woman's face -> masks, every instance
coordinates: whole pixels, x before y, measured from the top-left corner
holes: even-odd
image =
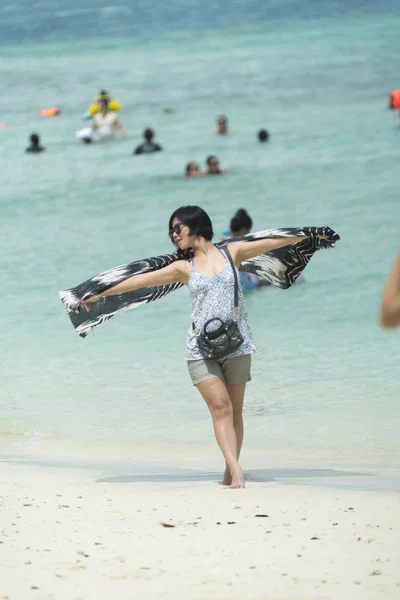
[[[189,233],[189,227],[181,222],[179,218],[175,217],[172,223],[172,227],[170,231],[170,236],[173,242],[182,250],[192,247],[191,245],[193,238]]]
[[[196,163],[191,163],[189,166],[187,176],[191,178],[201,177],[200,176],[200,169],[198,164]]]

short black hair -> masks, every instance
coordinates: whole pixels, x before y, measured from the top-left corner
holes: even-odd
[[[36,145],[40,144],[39,143],[40,138],[38,134],[34,133],[33,132],[30,136],[30,140],[32,144]]]
[[[212,224],[209,216],[201,207],[194,205],[190,205],[186,206],[182,206],[174,211],[169,220],[168,230],[170,231],[172,227],[172,223],[175,218],[177,218],[183,223],[189,227],[190,235],[195,235],[200,236],[209,241],[211,241],[214,234]]]
[[[231,220],[230,225],[230,231],[233,233],[239,232],[244,228],[250,231],[252,227],[252,220],[251,218],[245,209],[239,209]]]
[[[195,161],[193,161],[189,162],[186,166],[186,175],[188,175],[192,166],[192,165],[196,164]]]
[[[144,138],[149,141],[153,138],[154,134],[154,131],[150,128],[146,128],[143,134]]]
[[[269,139],[270,135],[268,131],[264,129],[261,129],[258,133],[258,137],[260,141],[266,141]]]

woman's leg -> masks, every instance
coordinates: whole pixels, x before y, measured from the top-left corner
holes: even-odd
[[[243,406],[246,384],[226,384],[227,390],[231,401],[233,412],[233,423],[237,441],[237,458],[239,459],[241,449],[243,441]],[[230,470],[227,463],[223,479],[223,485],[230,485],[232,480]]]
[[[226,385],[221,379],[214,377],[200,383],[196,386],[200,392],[210,411],[212,418],[217,441],[226,461],[230,473],[232,478],[229,485],[233,488],[241,488],[245,487],[243,473],[238,462],[238,443],[234,426],[232,402]]]

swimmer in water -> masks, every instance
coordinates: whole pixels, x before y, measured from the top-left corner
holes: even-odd
[[[257,135],[260,142],[265,142],[269,141],[270,135],[268,131],[264,129],[261,129],[258,133]]]
[[[237,211],[231,220],[229,232],[225,232],[221,239],[223,240],[237,237],[245,235],[251,232],[253,223],[251,217],[245,209],[242,208],[237,210]],[[270,283],[254,274],[240,271],[239,274],[243,291],[247,291],[252,289],[271,285]],[[296,280],[296,284],[305,282],[304,274],[301,274]]]
[[[253,223],[251,217],[245,209],[238,209],[237,211],[231,220],[230,225],[230,237],[236,237],[241,236],[250,233]]]
[[[105,100],[108,102],[110,102],[112,98],[110,94],[105,90],[99,90],[97,94],[97,96],[96,100],[98,101]]]
[[[101,140],[110,140],[114,138],[114,130],[116,129],[120,131],[124,136],[128,136],[128,133],[119,119],[117,113],[110,111],[108,107],[109,103],[106,99],[101,99],[99,103],[100,105],[100,112],[94,115],[92,123],[92,130],[97,131],[98,135]]]
[[[186,167],[186,177],[189,178],[198,178],[202,176],[203,175],[200,170],[200,168],[197,162],[189,162]]]
[[[231,220],[230,225],[229,235],[225,235],[222,239],[229,239],[245,235],[251,232],[251,230],[253,223],[251,218],[247,211],[242,208],[237,211]],[[241,285],[243,291],[247,291],[270,284],[267,281],[251,273],[239,271],[239,277]]]
[[[215,131],[215,134],[220,135],[226,135],[230,133],[231,133],[231,131],[228,126],[228,118],[224,115],[219,115],[217,118],[217,127]]]
[[[40,138],[38,134],[34,133],[32,134],[31,134],[29,139],[30,141],[30,146],[27,147],[25,151],[31,153],[39,153],[45,150],[45,148],[41,146],[40,145]]]
[[[206,164],[208,168],[206,173],[204,174],[209,175],[225,174],[229,172],[227,171],[229,170],[220,168],[219,163],[219,161],[216,156],[212,155],[211,155],[206,159]]]
[[[154,132],[152,129],[148,128],[144,131],[143,136],[146,141],[135,148],[133,154],[137,155],[146,153],[150,153],[162,151],[162,147],[159,145],[153,142]]]

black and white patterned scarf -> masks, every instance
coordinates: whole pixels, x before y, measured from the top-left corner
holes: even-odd
[[[189,260],[193,251],[178,251],[172,253],[139,260],[110,269],[74,287],[58,292],[76,331],[82,337],[86,337],[94,327],[103,323],[119,312],[126,311],[162,298],[171,292],[183,286],[182,282],[160,286],[142,288],[131,292],[110,296],[106,296],[93,303],[89,314],[79,302],[102,293],[134,275],[154,271],[167,266],[177,260],[184,259]],[[338,234],[329,227],[305,227],[301,228],[275,229],[265,230],[226,240],[216,243],[216,247],[222,247],[234,241],[242,241],[251,242],[255,240],[294,237],[304,237],[305,239],[297,243],[273,250],[246,261],[240,265],[239,270],[252,273],[285,290],[293,284],[309,262],[316,250],[333,247],[340,238]],[[327,236],[326,240],[317,236]]]

